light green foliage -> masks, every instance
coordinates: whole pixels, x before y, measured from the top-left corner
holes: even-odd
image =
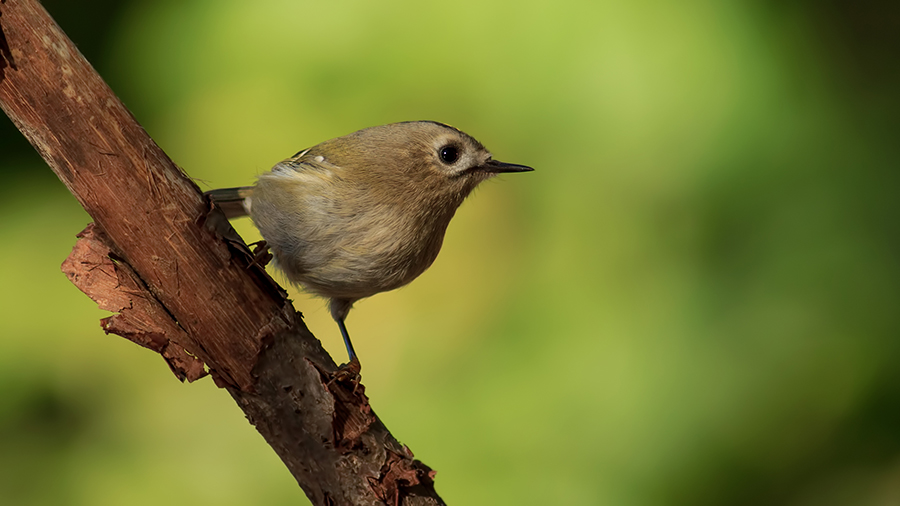
[[[349,317],[369,396],[387,426],[425,462],[438,470],[437,488],[449,504],[585,505],[886,504],[899,493],[898,378],[897,150],[885,124],[866,122],[867,111],[802,15],[745,2],[678,1],[424,2],[191,0],[133,2],[119,21],[107,64],[116,90],[165,151],[206,189],[251,184],[255,176],[305,147],[370,125],[429,118],[455,125],[482,141],[501,160],[535,166],[536,172],[487,183],[458,211],[436,264],[409,287],[360,302]],[[119,338],[103,336],[96,320],[103,315],[57,271],[79,231],[89,220],[59,186],[23,187],[3,202],[0,290],[0,504],[296,504],[305,499],[276,457],[211,380],[181,387],[157,357]],[[345,353],[323,302],[296,293],[295,301],[313,331],[338,358]],[[236,225],[248,242],[259,238],[247,219]]]

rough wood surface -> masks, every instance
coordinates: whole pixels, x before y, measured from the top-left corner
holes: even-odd
[[[195,184],[157,146],[36,0],[0,0],[0,105],[96,222],[84,231],[63,269],[73,282],[102,306],[120,314],[103,320],[104,329],[126,337],[161,354],[178,378],[193,380],[204,375],[204,363],[218,384],[228,391],[281,458],[315,505],[355,504],[444,504],[433,490],[433,473],[393,438],[371,409],[362,386],[345,375],[334,376],[336,365],[306,328],[279,286],[269,278],[218,211],[212,211]]]

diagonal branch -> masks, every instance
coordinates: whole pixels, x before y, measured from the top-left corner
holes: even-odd
[[[444,504],[433,490],[433,472],[396,441],[372,411],[361,385],[334,378],[335,364],[310,333],[280,287],[253,260],[253,256],[218,211],[212,211],[195,184],[158,147],[36,0],[0,0],[0,105],[94,220],[63,267],[70,279],[103,306],[120,313],[104,321],[104,330],[120,334],[161,354],[179,378],[193,380],[204,374],[204,363],[218,385],[226,389],[281,458],[315,505]]]

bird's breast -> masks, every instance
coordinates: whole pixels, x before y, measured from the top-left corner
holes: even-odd
[[[261,179],[253,201],[252,218],[275,256],[277,266],[294,282],[312,292],[328,298],[358,299],[404,286],[425,271],[437,257],[450,216],[419,213],[402,205],[388,205],[382,202],[358,206],[349,199],[324,191],[315,192],[304,184],[286,192],[284,186],[266,188]]]

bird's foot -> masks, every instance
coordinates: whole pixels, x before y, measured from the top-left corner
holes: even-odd
[[[348,383],[353,385],[354,394],[360,386],[361,374],[361,365],[357,357],[355,355],[349,362],[341,365],[332,374],[332,379],[329,383],[337,382],[342,383]]]
[[[252,248],[253,260],[248,268],[257,265],[262,268],[266,266],[273,258],[269,246],[265,240],[261,240],[248,245]]]

